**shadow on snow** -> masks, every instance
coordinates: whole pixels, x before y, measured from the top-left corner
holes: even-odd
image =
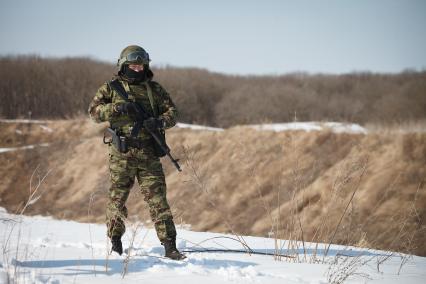
[[[28,261],[14,261],[14,264],[21,267],[34,268],[61,268],[70,267],[65,270],[74,272],[66,273],[59,273],[64,275],[85,274],[94,274],[94,267],[96,267],[96,274],[111,274],[122,273],[124,268],[124,260],[116,259],[74,259],[72,260],[60,260]],[[155,256],[135,256],[130,259],[128,266],[128,270],[130,273],[135,272],[141,272],[157,265],[164,266],[169,269],[184,268],[190,264],[192,265],[201,266],[207,269],[216,269],[232,267],[244,268],[245,267],[257,265],[257,263],[231,260],[209,259],[190,259],[187,261],[176,261],[159,258]],[[91,269],[85,269],[80,267],[91,267]],[[108,271],[104,271],[106,266],[108,266]]]
[[[65,275],[77,275],[75,274],[85,275],[94,274],[96,269],[96,274],[122,274],[124,267],[124,259],[73,259],[71,260],[45,260],[23,261],[14,261],[14,265],[30,268],[65,268],[70,273],[59,273]],[[135,272],[141,272],[155,266],[163,266],[169,269],[184,268],[190,264],[202,267],[206,269],[216,269],[232,267],[244,268],[245,267],[258,265],[257,263],[251,262],[220,259],[194,259],[189,256],[193,253],[188,253],[189,259],[185,261],[176,261],[165,259],[159,256],[153,255],[135,255],[131,257],[127,268],[130,273]],[[339,255],[352,257],[365,256],[383,256],[387,254],[370,252],[364,250],[344,249],[330,249],[327,254],[330,258]],[[303,256],[305,253],[303,249],[291,250],[283,249],[278,253],[288,255],[296,255]],[[311,255],[316,253],[317,257],[322,257],[326,249],[306,249],[306,255]],[[255,252],[273,254],[277,251],[273,249],[254,249]],[[207,252],[193,252],[196,253],[209,253]],[[207,249],[218,249],[216,248],[204,248]],[[90,267],[90,269],[86,269],[83,267]],[[108,267],[107,272],[105,267]],[[223,254],[219,252],[216,254]]]

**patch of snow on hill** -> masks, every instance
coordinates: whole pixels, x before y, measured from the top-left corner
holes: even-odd
[[[330,130],[336,133],[367,134],[367,130],[363,127],[358,124],[345,123],[333,122],[293,122],[289,123],[276,123],[268,124],[246,125],[242,125],[243,127],[247,127],[255,129],[261,131],[274,131],[276,132],[297,130],[308,131],[315,131]],[[218,131],[222,131],[225,129],[220,128],[198,125],[193,124],[177,123],[177,127],[182,128],[186,128],[194,130]]]
[[[40,143],[42,144],[28,145],[19,147],[1,148],[0,149],[0,153],[15,151],[20,150],[34,149],[36,147],[45,147],[49,146],[49,143]]]
[[[246,125],[242,125],[258,130],[277,131],[275,132],[295,130],[312,131],[331,130],[332,132],[339,133],[367,134],[367,130],[363,127],[358,124],[347,123],[333,122],[293,122],[289,123],[280,123],[264,124]],[[223,131],[226,130],[222,128],[206,126],[194,124],[181,123],[177,123],[175,127],[195,130],[216,131]],[[7,123],[30,123],[43,124],[50,122],[47,120],[36,120],[14,119],[0,119],[0,122]],[[47,132],[53,132],[53,130],[47,126],[41,125],[40,127]]]
[[[186,128],[194,130],[199,130],[216,131],[224,131],[224,129],[220,128],[205,126],[193,124],[179,123],[178,123],[175,125],[179,128]]]
[[[306,132],[313,131],[330,130],[333,132],[338,133],[367,134],[367,130],[363,127],[357,124],[344,123],[334,122],[293,122],[291,123],[281,123],[267,124],[251,125],[247,125],[251,128],[258,130],[265,130],[279,132],[284,131],[297,130],[308,131]]]
[[[28,123],[41,124],[45,124],[51,122],[48,120],[43,120],[25,119],[0,119],[0,122],[5,123]]]

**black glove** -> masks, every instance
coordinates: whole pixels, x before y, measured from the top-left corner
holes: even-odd
[[[132,102],[126,102],[124,103],[119,103],[114,106],[114,109],[116,113],[128,115],[132,118],[136,118],[138,111],[136,104]]]
[[[148,130],[153,131],[159,128],[161,129],[164,128],[164,123],[163,119],[158,119],[152,117],[145,120],[144,120],[143,124],[144,128]]]

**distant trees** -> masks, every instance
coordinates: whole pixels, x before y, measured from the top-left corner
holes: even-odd
[[[113,66],[84,58],[45,59],[35,56],[26,56],[24,57],[4,57],[0,59],[0,98],[1,102],[0,109],[0,116],[8,118],[24,117],[41,118],[65,118],[87,113],[88,104],[96,89],[106,80],[111,76],[113,70]]]
[[[363,124],[370,122],[390,123],[422,120],[426,119],[426,72],[417,72],[409,71],[398,74],[357,73],[341,75],[333,75],[296,73],[279,76],[228,76],[200,69],[164,67],[154,69],[155,78],[170,92],[179,109],[181,122],[204,124],[223,127],[228,127],[237,124],[292,121],[296,118],[300,121],[320,120],[357,122]],[[88,105],[98,87],[112,76],[116,68],[112,65],[85,58],[46,59],[34,56],[0,58],[0,116],[7,118],[27,117],[38,118],[66,118],[86,114]]]

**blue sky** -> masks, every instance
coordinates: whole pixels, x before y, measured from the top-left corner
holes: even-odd
[[[410,68],[421,70],[426,69],[426,0],[335,0],[253,1],[247,0],[227,1],[217,0],[213,1],[191,0],[172,1],[156,0],[148,1],[124,0],[120,1],[98,0],[75,0],[71,1],[57,0],[0,0],[0,55],[19,54],[37,54],[43,56],[89,56],[103,61],[115,62],[121,50],[130,43],[143,46],[150,54],[154,65],[170,65],[184,67],[198,67],[229,74],[279,74],[301,71],[316,73],[345,73],[354,71],[397,72]]]

